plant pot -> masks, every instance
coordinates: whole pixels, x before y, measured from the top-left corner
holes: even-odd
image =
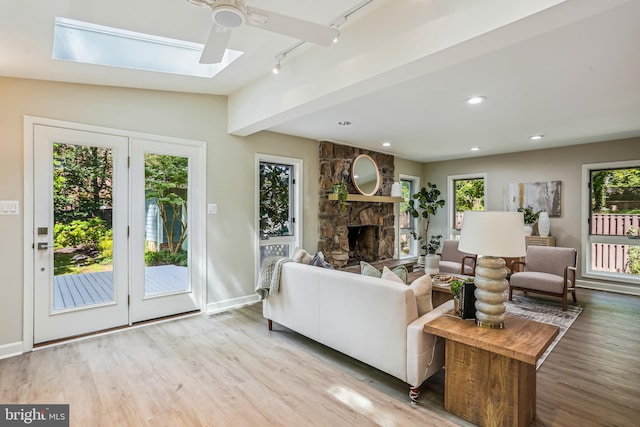
[[[430,254],[426,256],[425,261],[425,273],[433,275],[434,274],[439,273],[439,269],[440,255],[434,254]]]
[[[460,304],[460,300],[458,296],[454,296],[454,311],[455,315],[460,316],[461,316],[460,310],[461,306]]]
[[[524,227],[524,232],[525,236],[531,236],[532,234],[533,229],[533,225],[531,224],[525,224]]]
[[[419,254],[417,263],[419,267],[424,267],[425,265],[425,255],[420,255]]]

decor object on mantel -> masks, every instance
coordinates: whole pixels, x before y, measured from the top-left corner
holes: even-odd
[[[346,210],[346,203],[349,193],[346,184],[343,182],[339,182],[332,185],[332,190],[334,194],[336,194],[338,202],[339,202],[342,210]]]
[[[401,183],[399,182],[395,182],[392,184],[391,193],[391,197],[402,197],[402,190]]]
[[[538,232],[539,236],[544,237],[548,237],[550,233],[550,221],[548,213],[543,211],[539,213],[538,224]]]
[[[506,292],[508,285],[506,278],[505,260],[501,257],[521,257],[526,254],[524,232],[524,217],[522,212],[472,211],[466,211],[464,215],[459,246],[459,250],[478,255],[475,274],[476,324],[482,327],[502,329],[504,325]]]
[[[538,220],[540,212],[535,212],[532,206],[528,206],[523,208],[521,207],[517,209],[517,212],[522,212],[524,216],[524,232],[527,237],[532,235],[533,226]]]
[[[421,243],[422,254],[427,255],[429,248],[429,236],[428,232],[431,218],[431,216],[436,214],[439,208],[444,207],[445,203],[444,199],[439,199],[441,192],[438,190],[436,185],[429,182],[426,187],[421,188],[421,190],[413,195],[413,200],[408,200],[407,211],[413,218],[418,218],[422,217],[425,222],[424,234],[419,234],[414,230],[410,234]],[[436,248],[432,253],[435,253]]]

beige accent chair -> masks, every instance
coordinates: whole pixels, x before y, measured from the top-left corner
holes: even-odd
[[[567,310],[567,296],[570,291],[574,302],[577,302],[575,283],[576,273],[577,251],[573,248],[559,247],[527,246],[525,262],[517,261],[512,262],[512,273],[509,280],[509,298],[511,302],[513,289],[529,292],[561,297],[563,302],[563,311]]]
[[[476,260],[477,256],[473,254],[462,252],[458,250],[459,241],[455,240],[444,240],[442,248],[441,257],[439,264],[439,273],[451,273],[471,276],[475,275]]]

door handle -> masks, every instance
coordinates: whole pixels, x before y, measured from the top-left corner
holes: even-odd
[[[53,247],[54,246],[49,246],[48,242],[38,242],[37,245],[37,249],[40,250],[48,250],[48,249]]]

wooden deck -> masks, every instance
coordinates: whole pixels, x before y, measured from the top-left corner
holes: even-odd
[[[113,271],[54,276],[54,310],[60,310],[109,302],[113,300]],[[188,290],[188,268],[172,265],[145,267],[145,296],[151,296]]]

